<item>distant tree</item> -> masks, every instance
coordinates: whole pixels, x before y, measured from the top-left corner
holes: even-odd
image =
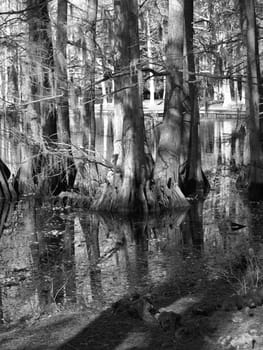
[[[240,52],[240,38],[239,17],[237,11],[234,11],[234,2],[224,0],[214,3],[207,0],[195,0],[194,20],[195,40],[195,51],[199,69],[198,73],[206,73],[207,77],[201,81],[202,103],[204,105],[209,101],[217,100],[221,96],[220,101],[224,95],[224,104],[236,102],[238,91],[236,82],[239,78],[244,68],[242,57],[242,52]],[[239,88],[242,88],[242,83],[239,79]]]

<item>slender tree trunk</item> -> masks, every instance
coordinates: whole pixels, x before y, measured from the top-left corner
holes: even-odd
[[[63,153],[58,165],[58,171],[56,179],[57,183],[57,187],[53,194],[55,194],[73,187],[75,176],[75,170],[70,143],[71,143],[69,113],[69,89],[67,67],[67,18],[68,14],[67,10],[68,2],[64,0],[58,0],[57,7],[57,21],[56,44],[56,70],[57,92],[58,96],[57,101],[57,134],[59,147]]]
[[[113,158],[114,164],[120,167],[122,166],[123,158],[122,136],[123,132],[124,108],[123,103],[123,92],[122,90],[125,85],[125,79],[121,77],[114,79],[114,97],[113,102],[114,106],[113,129]],[[121,74],[122,69],[127,69],[129,65],[129,57],[127,53],[127,55],[121,54],[122,47],[125,45],[119,38],[121,31],[120,32],[121,21],[123,18],[121,11],[120,4],[116,1],[114,5],[115,14],[114,29],[115,38],[113,39],[114,53],[116,57],[114,60],[114,69],[115,73]]]
[[[67,62],[67,7],[68,3],[64,0],[58,0],[57,9],[57,22],[56,45],[56,62],[57,84],[57,91],[60,96],[57,100],[57,125],[58,141],[67,145],[71,144],[70,143],[70,133],[69,114],[68,91],[68,85]]]
[[[164,113],[164,118],[160,133],[160,137],[154,173],[154,178],[157,191],[157,201],[161,207],[166,208],[183,207],[189,205],[178,185],[179,177],[179,167],[181,150],[183,115],[182,94],[183,96],[183,58],[184,36],[184,0],[169,0],[168,39],[166,50],[167,69],[169,73],[166,80],[166,93]]]
[[[85,66],[85,71],[84,104],[84,139],[83,146],[88,149],[94,151],[95,149],[96,126],[95,119],[95,111],[94,107],[95,103],[95,77],[96,55],[96,26],[97,14],[98,0],[88,0],[87,9],[87,22],[86,27],[84,32],[86,40],[85,43],[85,47],[83,50],[83,62]]]
[[[81,160],[74,160],[78,169],[78,173],[76,179],[75,184],[82,192],[88,196],[93,197],[98,186],[98,168],[95,160],[96,132],[95,105],[95,79],[96,57],[96,24],[97,18],[98,0],[87,0],[87,17],[84,26],[83,32],[82,45],[84,72],[84,86],[83,101],[84,105],[83,122],[83,146],[90,160],[90,162],[84,164]]]
[[[185,21],[185,30],[186,50],[187,60],[188,82],[188,89],[189,99],[186,100],[190,105],[185,107],[190,111],[190,138],[188,146],[188,160],[184,166],[183,191],[186,195],[195,194],[199,194],[202,198],[208,188],[208,183],[201,168],[201,150],[199,130],[200,123],[199,108],[197,96],[197,92],[195,70],[195,66],[193,40],[193,0],[185,1],[184,15]]]
[[[249,182],[248,193],[251,200],[263,199],[263,157],[261,141],[261,124],[259,112],[260,111],[259,106],[260,97],[259,90],[260,77],[259,64],[259,59],[257,53],[256,23],[255,16],[255,5],[254,0],[239,0],[241,19],[241,24],[244,43],[247,50],[247,95],[249,103],[248,117],[247,121],[249,138],[250,154],[249,175],[248,182]]]

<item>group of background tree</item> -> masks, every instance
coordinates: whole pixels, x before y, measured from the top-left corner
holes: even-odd
[[[263,197],[263,185],[262,116],[262,88],[260,72],[260,25],[262,21],[263,0],[238,0],[213,2],[206,0],[2,0],[0,6],[0,25],[1,65],[0,69],[1,133],[1,157],[11,170],[12,177],[5,165],[1,164],[0,184],[3,197],[8,199],[16,197],[12,183],[19,194],[37,193],[43,195],[57,195],[62,191],[68,191],[74,188],[89,198],[92,209],[122,212],[149,212],[188,206],[186,196],[196,194],[203,197],[207,192],[209,185],[201,167],[201,155],[199,137],[199,105],[206,102],[210,93],[227,81],[232,89],[236,86],[239,93],[245,85],[246,97],[248,142],[247,146],[248,192],[252,199]],[[111,121],[113,138],[113,153],[111,159],[105,159],[98,154],[96,143],[97,106],[106,104],[112,98],[113,109]],[[149,92],[151,103],[157,94],[164,99],[164,111],[160,122],[145,122],[143,107],[143,96]],[[74,142],[74,129],[81,135],[81,142]],[[205,62],[207,69],[201,69]]]

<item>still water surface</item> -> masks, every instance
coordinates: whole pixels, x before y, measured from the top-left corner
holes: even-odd
[[[0,323],[14,322],[24,319],[38,318],[42,314],[47,314],[65,310],[94,309],[94,312],[108,307],[127,293],[144,291],[166,283],[172,283],[180,289],[178,281],[187,281],[191,289],[191,279],[195,271],[205,268],[213,274],[211,267],[215,265],[218,257],[223,257],[242,243],[253,244],[261,240],[263,233],[260,223],[262,208],[262,203],[249,203],[242,194],[236,191],[234,181],[233,158],[237,166],[243,162],[244,135],[236,121],[227,120],[223,121],[206,121],[201,124],[203,168],[210,174],[211,190],[205,202],[195,202],[187,212],[177,212],[164,216],[149,218],[145,221],[98,215],[84,210],[79,210],[41,206],[33,200],[24,200],[14,205],[1,204],[0,239]],[[235,234],[231,232],[229,221],[237,222],[246,226]]]

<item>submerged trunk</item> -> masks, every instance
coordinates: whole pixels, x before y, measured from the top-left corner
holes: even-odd
[[[116,112],[120,122],[123,120],[121,147],[123,155],[121,163],[119,168],[114,167],[111,180],[105,185],[100,197],[94,204],[95,209],[116,211],[123,212],[147,212],[148,208],[144,190],[145,180],[144,130],[144,124],[141,95],[139,89],[141,72],[138,67],[139,55],[138,24],[138,5],[137,0],[124,0],[120,2],[116,0],[114,4],[116,19],[115,33],[116,37],[115,48],[116,52],[115,71],[119,76],[115,82],[115,107],[119,108]],[[114,160],[118,163],[118,159]]]
[[[199,108],[198,103],[195,70],[195,64],[193,48],[193,0],[185,2],[184,14],[185,22],[185,32],[186,48],[187,60],[188,82],[188,89],[189,99],[185,100],[189,104],[188,108],[190,113],[190,138],[187,146],[188,150],[188,158],[185,164],[183,164],[182,185],[183,191],[185,195],[190,195],[197,194],[203,197],[209,186],[208,182],[201,168],[201,150],[199,130],[200,124]]]
[[[189,205],[178,185],[179,177],[179,169],[181,150],[183,119],[183,107],[182,103],[183,89],[183,57],[184,35],[184,2],[180,0],[169,0],[169,7],[168,39],[166,51],[167,69],[168,73],[166,81],[166,93],[164,113],[164,118],[160,133],[160,138],[158,147],[157,156],[154,172],[154,177],[157,193],[157,199],[158,205],[162,208],[168,208],[183,207]]]
[[[258,200],[263,198],[263,157],[261,141],[262,138],[261,133],[261,124],[259,112],[260,111],[259,106],[260,97],[259,90],[260,77],[259,64],[259,59],[257,53],[256,23],[255,16],[255,5],[254,0],[239,0],[241,19],[241,23],[244,43],[247,50],[247,95],[249,108],[247,121],[248,129],[250,153],[249,175],[248,182],[248,192],[250,200]]]

